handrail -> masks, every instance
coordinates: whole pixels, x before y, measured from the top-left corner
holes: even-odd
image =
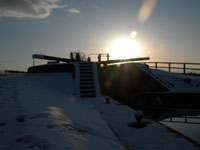
[[[144,62],[147,63],[156,63],[169,64],[167,63],[176,64],[183,64],[196,65],[200,65],[200,63],[193,63],[179,62]]]
[[[199,120],[200,122],[200,117],[194,116],[189,116],[185,115],[182,117],[170,117],[169,119],[161,120],[161,122],[167,122],[176,123],[180,123],[195,124],[200,124]],[[182,120],[173,120],[173,118],[184,119]],[[193,120],[190,120],[191,119]]]
[[[157,69],[160,68],[164,69],[168,69],[168,70],[170,73],[172,69],[176,69],[183,70],[183,74],[186,74],[186,71],[189,70],[200,71],[200,63],[194,63],[178,62],[143,62],[141,63],[148,64],[156,64],[152,66],[149,66],[149,67]],[[172,65],[183,65],[182,67],[174,66]],[[161,64],[163,65],[164,64],[168,66],[159,66],[159,64]],[[191,65],[192,65],[196,66],[193,68],[192,69]],[[187,67],[189,64],[190,66],[191,67]],[[197,66],[199,65],[199,67],[195,67]]]

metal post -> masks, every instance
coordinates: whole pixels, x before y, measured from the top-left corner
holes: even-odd
[[[171,72],[171,63],[169,63],[169,72]]]
[[[74,58],[73,59],[73,54],[74,53],[70,52],[70,59],[73,60]]]
[[[35,66],[35,62],[33,57],[33,66]]]
[[[186,64],[184,62],[183,67],[183,72],[185,75],[186,71]]]
[[[80,61],[80,53],[76,53],[76,61]]]
[[[155,69],[157,69],[157,61],[155,64]]]
[[[109,61],[109,54],[107,54],[107,61]]]
[[[185,114],[185,123],[187,123],[187,116]]]
[[[101,62],[101,54],[99,54],[98,57],[98,62]]]
[[[170,118],[170,122],[172,122],[173,121],[171,116]]]

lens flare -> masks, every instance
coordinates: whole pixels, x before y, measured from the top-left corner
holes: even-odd
[[[158,0],[145,0],[142,5],[138,14],[138,19],[140,22],[144,22],[147,21],[150,16],[155,8],[157,1]]]
[[[130,38],[135,39],[137,36],[137,30],[136,32],[135,30],[130,33]]]

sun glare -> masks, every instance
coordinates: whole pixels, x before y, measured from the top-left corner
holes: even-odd
[[[110,50],[110,54],[113,59],[125,59],[138,57],[140,54],[140,49],[139,45],[134,39],[126,38],[122,38],[117,40],[111,45]]]

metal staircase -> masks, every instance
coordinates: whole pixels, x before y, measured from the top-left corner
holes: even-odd
[[[96,90],[95,83],[94,79],[93,66],[91,62],[80,62],[79,65],[80,85],[80,97],[84,98],[91,97],[96,97]]]

